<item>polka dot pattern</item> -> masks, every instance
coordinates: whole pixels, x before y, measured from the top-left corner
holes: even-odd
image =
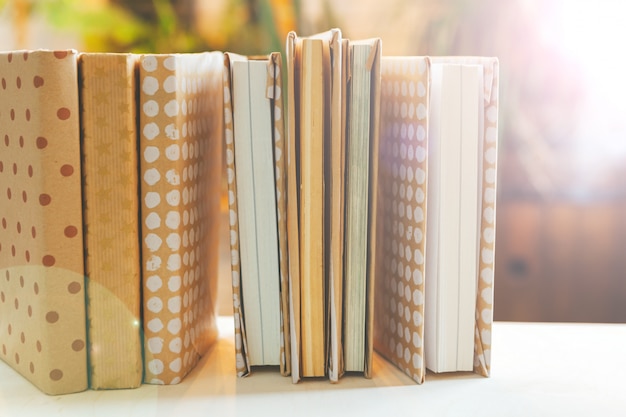
[[[244,376],[250,373],[249,359],[247,353],[244,320],[240,301],[242,296],[239,259],[239,234],[237,200],[237,188],[235,172],[235,167],[232,112],[230,67],[232,60],[243,58],[226,54],[225,59],[225,70],[223,76],[224,98],[224,142],[226,150],[226,165],[228,188],[228,194],[231,258],[231,273],[233,292],[233,303],[235,322],[236,371],[238,376]],[[268,86],[267,95],[273,104],[274,130],[274,156],[276,167],[276,200],[278,212],[278,222],[280,269],[281,288],[288,288],[288,274],[286,207],[285,195],[286,191],[286,167],[283,111],[282,82],[282,61],[279,53],[273,53],[268,58]],[[291,357],[289,348],[285,343],[285,335],[289,334],[289,321],[284,312],[288,311],[288,293],[284,290],[281,294],[281,330],[280,373],[287,376],[290,372]]]
[[[36,51],[15,53],[0,53],[0,148],[0,217],[1,221],[0,246],[0,357],[43,391],[50,394],[75,392],[87,389],[87,377],[83,259],[81,190],[80,163],[77,67],[77,53],[73,51]]]
[[[145,382],[156,384],[174,384],[179,382],[194,366],[216,337],[215,302],[217,281],[219,200],[221,168],[222,118],[223,97],[222,93],[223,53],[209,53],[174,55],[145,55],[140,58],[139,69],[140,168],[142,247],[144,290],[145,356],[144,360]],[[178,282],[182,285],[169,284]]]
[[[90,386],[94,389],[130,388],[139,386],[143,380],[140,330],[140,284],[138,204],[137,193],[138,182],[137,175],[135,72],[137,57],[132,55],[114,54],[82,54],[80,59],[83,143],[83,193],[86,257],[86,274],[88,281],[88,328],[90,340]],[[74,175],[71,167],[61,166],[61,175]],[[76,234],[75,228],[68,227],[63,231],[67,237]]]
[[[374,347],[397,366],[419,383],[423,382],[424,376],[422,337],[423,333],[424,249],[426,196],[427,147],[425,135],[415,134],[427,128],[426,111],[418,110],[427,106],[429,73],[427,59],[418,57],[393,58],[383,57],[381,65],[380,149],[379,158],[376,268],[374,322]]]

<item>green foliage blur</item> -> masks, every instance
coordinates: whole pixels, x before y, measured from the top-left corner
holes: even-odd
[[[207,34],[206,25],[194,15],[196,0],[0,0],[0,11],[12,8],[14,26],[25,25],[23,15],[29,17],[40,16],[55,30],[78,35],[84,51],[152,53],[193,52],[212,50],[235,51],[242,54],[263,54],[282,49],[287,30],[297,30],[295,13],[299,8],[298,1],[274,0],[222,0],[219,17],[211,21],[213,36]]]

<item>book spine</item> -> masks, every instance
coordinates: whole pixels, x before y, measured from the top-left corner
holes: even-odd
[[[78,90],[77,69],[77,54],[73,50],[0,53],[0,135],[4,149],[0,154],[0,183],[2,187],[0,210],[2,232],[0,238],[0,327],[8,332],[2,340],[0,357],[48,395],[81,391],[87,388],[87,368],[84,291]]]
[[[133,388],[141,385],[143,373],[142,347],[140,333],[140,275],[139,242],[136,104],[136,83],[135,78],[136,56],[121,54],[83,54],[80,58],[83,172],[84,188],[84,217],[85,231],[88,329],[89,337],[90,388],[95,389]]]
[[[140,188],[142,219],[142,257],[145,370],[145,382],[157,384],[174,384],[180,382],[216,338],[216,296],[219,231],[219,206],[221,162],[223,87],[222,83],[223,53],[201,53],[195,54],[142,56],[139,69],[140,159]]]

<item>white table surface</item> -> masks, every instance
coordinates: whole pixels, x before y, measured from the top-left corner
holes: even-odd
[[[232,317],[221,317],[220,322],[221,337],[218,342],[181,384],[174,386],[144,386],[133,390],[95,391],[59,396],[46,396],[0,360],[0,417],[55,416],[77,416],[86,417],[109,416],[249,416],[340,416],[357,415],[388,416],[593,416],[626,416],[626,325],[582,324],[540,324],[495,322],[493,328],[492,377],[485,378],[471,374],[427,375],[427,381],[419,386],[380,357],[375,357],[373,378],[369,380],[355,376],[344,377],[339,384],[331,385],[327,380],[306,380],[294,386],[289,378],[281,377],[277,370],[256,372],[248,378],[235,377]]]

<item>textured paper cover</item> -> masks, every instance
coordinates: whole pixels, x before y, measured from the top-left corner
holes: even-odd
[[[291,358],[289,346],[288,287],[288,269],[286,210],[286,161],[284,129],[282,86],[281,82],[282,72],[282,60],[279,53],[273,53],[267,58],[253,58],[268,60],[267,96],[271,101],[274,124],[273,138],[275,145],[274,155],[276,168],[275,172],[280,266],[281,310],[281,328],[280,371],[282,375],[289,375],[291,368]],[[231,63],[237,60],[245,60],[249,58],[227,53],[224,60],[225,68],[224,75],[224,135],[226,155],[229,210],[229,229],[231,256],[231,275],[233,290],[233,308],[235,323],[236,370],[238,376],[245,376],[250,373],[250,369],[241,300],[241,288],[239,244],[239,229],[237,201],[237,184],[236,179],[233,132],[233,115]]]
[[[482,212],[480,218],[479,268],[477,282],[476,318],[474,356],[474,372],[489,377],[491,365],[491,328],[493,317],[493,291],[495,248],[496,201],[498,114],[499,66],[497,58],[487,57],[443,57],[441,58],[430,58],[433,63],[448,63],[478,65],[483,66],[484,89],[484,114],[482,142],[481,146],[483,154],[482,163],[481,206]]]
[[[374,346],[380,353],[419,383],[423,382],[424,374],[423,350],[424,268],[426,197],[429,65],[426,58],[410,57],[395,58],[383,57],[381,68],[382,79],[381,86],[379,173],[378,196],[376,267],[374,319]]]
[[[139,68],[140,108],[140,177],[142,224],[142,264],[144,329],[145,382],[157,384],[174,384],[179,382],[195,365],[216,338],[216,297],[219,232],[219,203],[220,195],[223,94],[223,53],[207,53],[172,55],[146,55],[141,57]]]
[[[80,157],[78,98],[77,55],[75,51],[0,52],[0,228],[0,357],[48,395],[75,392],[87,389],[87,370],[84,292]]]
[[[296,110],[295,103],[296,53],[297,36],[295,32],[290,32],[287,37],[286,46],[287,78],[287,101],[288,107],[287,128],[287,231],[289,262],[289,311],[291,358],[291,368],[292,382],[297,383],[301,378],[300,337],[300,267],[299,218],[297,190],[299,186],[297,182],[296,141]]]
[[[86,274],[90,387],[94,389],[131,388],[141,385],[143,373],[142,346],[140,332],[140,280],[137,157],[136,90],[135,72],[137,56],[125,54],[81,54],[79,64],[81,79],[81,98],[85,243],[86,253]]]

